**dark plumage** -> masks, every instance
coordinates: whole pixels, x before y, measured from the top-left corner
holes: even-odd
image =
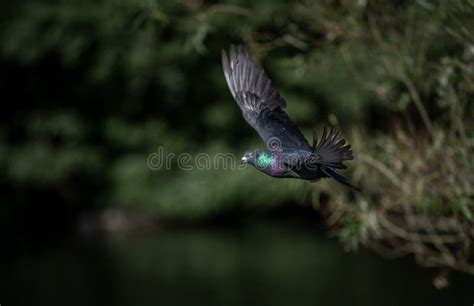
[[[260,135],[267,145],[267,149],[259,149],[247,151],[242,158],[242,162],[246,162],[251,164],[261,171],[273,177],[290,177],[313,181],[327,177],[333,178],[342,184],[360,190],[348,183],[348,181],[336,171],[347,167],[342,162],[353,159],[352,150],[336,130],[332,129],[328,133],[325,127],[320,141],[318,143],[316,133],[313,133],[313,145],[311,146],[283,109],[287,106],[285,100],[281,97],[264,71],[251,56],[249,52],[240,46],[236,49],[231,45],[229,59],[223,49],[222,54],[222,64],[226,80],[232,95],[240,108],[245,119]]]

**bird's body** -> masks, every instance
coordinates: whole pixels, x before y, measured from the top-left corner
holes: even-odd
[[[247,151],[242,158],[243,162],[249,163],[259,170],[270,176],[280,178],[295,178],[312,181],[327,177],[331,177],[345,185],[358,189],[350,184],[345,178],[336,171],[340,169],[345,169],[344,161],[353,159],[352,151],[339,134],[333,128],[328,134],[325,128],[319,143],[315,133],[313,133],[313,145],[311,146],[283,109],[287,106],[285,100],[279,94],[264,71],[252,58],[249,53],[240,46],[237,51],[232,47],[228,58],[223,50],[222,55],[222,63],[225,77],[232,95],[240,108],[245,119],[260,135],[267,145],[267,149],[258,149]]]

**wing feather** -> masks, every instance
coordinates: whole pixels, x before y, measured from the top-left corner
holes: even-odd
[[[242,111],[243,116],[250,125],[257,131],[264,141],[268,143],[270,139],[277,138],[281,143],[283,149],[294,149],[311,151],[311,147],[303,135],[283,110],[286,106],[286,102],[280,95],[265,72],[255,61],[247,50],[240,46],[237,49],[233,46],[231,46],[228,59],[226,52],[222,49],[222,65],[226,81],[233,97]]]
[[[315,162],[319,164],[327,165],[335,168],[342,169],[347,167],[342,163],[347,160],[353,160],[354,158],[352,150],[349,144],[345,145],[345,141],[339,133],[333,127],[328,135],[327,132],[326,127],[324,127],[323,132],[321,139],[318,144],[316,133],[313,134],[313,150],[312,157]]]

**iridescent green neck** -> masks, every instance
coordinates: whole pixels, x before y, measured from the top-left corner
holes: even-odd
[[[275,161],[275,156],[274,156],[270,153],[263,151],[258,155],[256,163],[258,167],[265,168],[266,168],[272,165]]]

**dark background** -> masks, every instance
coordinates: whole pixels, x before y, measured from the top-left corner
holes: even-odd
[[[472,250],[474,199],[473,124],[474,106],[474,6],[468,1],[224,1],[108,1],[27,0],[0,4],[0,87],[2,106],[0,125],[0,223],[2,227],[2,281],[1,304],[140,304],[267,305],[414,304],[461,302],[469,306],[473,301],[466,288],[473,283]],[[146,160],[161,147],[166,154],[232,153],[238,159],[246,149],[265,146],[254,131],[244,121],[226,86],[220,63],[220,52],[232,44],[245,44],[264,67],[288,103],[287,111],[308,138],[324,126],[336,126],[352,145],[356,158],[345,175],[364,191],[358,194],[329,180],[313,184],[301,181],[272,179],[252,169],[181,170],[174,160],[171,169],[151,170]],[[391,261],[377,255],[410,255],[403,260]],[[440,292],[433,288],[432,281],[438,275],[437,287],[450,287]],[[455,243],[446,242],[446,233],[458,237]],[[417,234],[428,235],[428,244]]]

